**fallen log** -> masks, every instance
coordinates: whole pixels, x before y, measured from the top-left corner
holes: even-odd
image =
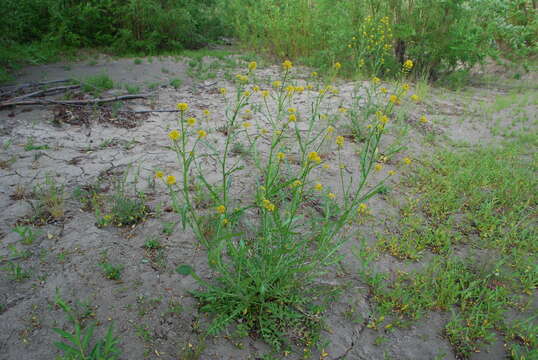
[[[39,96],[44,95],[48,95],[69,90],[80,88],[80,85],[71,85],[69,86],[63,86],[40,90],[13,98],[9,99],[4,102],[14,102],[23,100],[27,98]]]
[[[130,95],[125,95],[107,98],[92,99],[84,100],[62,100],[40,99],[27,100],[15,101],[8,101],[0,103],[0,109],[7,107],[15,106],[28,105],[79,105],[98,104],[118,101],[145,98],[149,96],[148,94],[132,94]]]

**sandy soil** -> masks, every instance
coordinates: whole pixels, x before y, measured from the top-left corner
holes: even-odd
[[[0,144],[11,144],[3,147],[0,158],[6,165],[0,168],[0,266],[6,265],[13,246],[31,251],[31,256],[16,261],[31,271],[30,279],[16,283],[4,272],[0,273],[0,302],[3,306],[0,315],[0,359],[51,359],[58,353],[52,343],[60,339],[51,328],[66,326],[65,315],[53,304],[57,290],[65,300],[88,302],[92,318],[99,322],[98,333],[102,334],[109,323],[114,322],[116,333],[121,337],[122,359],[183,359],[192,348],[202,347],[200,327],[207,323],[206,315],[198,313],[196,301],[187,293],[198,286],[192,278],[178,275],[175,270],[178,265],[189,263],[201,276],[210,276],[205,255],[190,231],[177,230],[170,235],[163,234],[163,223],[177,221],[175,214],[164,211],[131,228],[97,227],[94,213],[82,210],[79,202],[69,196],[63,219],[39,227],[41,234],[32,245],[22,246],[12,227],[31,212],[32,196],[16,197],[23,187],[27,194],[48,175],[65,186],[66,194],[71,194],[76,187],[95,183],[99,178],[107,185],[129,168],[129,182],[146,193],[149,206],[154,210],[167,203],[167,196],[162,185],[153,186],[150,180],[158,167],[172,173],[177,170],[173,153],[167,149],[167,131],[177,122],[175,113],[157,113],[116,122],[99,121],[94,114],[66,113],[58,114],[59,109],[34,106],[0,110]],[[506,87],[478,84],[461,93],[433,87],[420,105],[407,105],[409,112],[396,126],[408,130],[403,139],[396,130],[388,134],[381,151],[400,139],[408,149],[391,159],[385,169],[401,171],[401,159],[407,155],[417,160],[437,148],[491,143],[501,141],[507,130],[536,125],[538,104],[530,104],[523,109],[531,123],[515,123],[506,117],[505,109],[485,115],[481,107],[493,105],[496,96],[509,92]],[[345,294],[334,304],[326,315],[327,359],[456,359],[451,347],[442,334],[448,314],[432,313],[410,327],[389,332],[375,331],[366,327],[372,308],[366,287],[357,278],[357,259],[348,255],[339,270],[322,281],[347,285]],[[212,111],[211,120],[201,125],[210,131],[209,139],[218,146],[224,138],[217,130],[223,122],[224,98],[217,93],[220,87],[233,88],[233,84],[225,79],[223,71],[217,71],[216,79],[200,83],[188,76],[186,62],[169,58],[155,59],[136,65],[129,59],[104,59],[93,65],[87,63],[59,64],[27,68],[17,79],[17,83],[78,77],[106,73],[116,82],[135,83],[146,89],[149,83],[160,83],[150,99],[131,101],[123,107],[133,109],[173,109],[177,102],[189,102],[192,114],[201,119],[203,108]],[[264,343],[253,339],[233,339],[231,332],[206,340],[199,359],[257,359],[270,350]],[[398,211],[393,201],[381,196],[369,201],[372,214],[387,219]],[[105,280],[98,264],[105,254],[110,262],[122,264],[124,268],[120,281]],[[233,196],[239,199],[249,192],[255,180],[248,166],[238,175]],[[329,99],[326,112],[348,103],[354,84],[342,81],[338,86],[340,94]],[[374,265],[380,270],[392,272],[421,265],[401,262],[389,256],[383,256]],[[501,342],[485,347],[474,359],[504,359],[506,355]],[[357,227],[370,243],[375,242],[375,232],[385,226],[381,221],[373,221]],[[165,247],[159,258],[142,247],[146,240],[156,235]],[[278,66],[259,69],[258,75],[265,87],[278,76]],[[389,180],[393,196],[402,198],[407,195],[397,175]],[[335,185],[336,170],[319,171],[316,176],[329,186]],[[308,96],[307,92],[295,101],[300,112],[308,113]],[[24,150],[31,137],[36,145],[48,145],[48,149]],[[184,85],[178,89],[168,86],[170,78],[181,78]],[[353,147],[346,146],[346,162],[353,162]],[[432,122],[424,125],[417,120],[424,113]],[[297,79],[308,73],[307,69],[295,69]],[[353,237],[343,251],[348,252],[357,242]],[[334,149],[326,149],[327,159],[335,159]],[[255,113],[253,120],[262,125],[263,119]],[[214,164],[207,163],[208,173],[215,172]],[[300,354],[290,354],[289,359],[301,358]],[[499,134],[491,130],[496,126],[503,130]],[[380,345],[377,340],[381,335],[386,339]]]

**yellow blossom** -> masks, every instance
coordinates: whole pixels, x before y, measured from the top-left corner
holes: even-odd
[[[228,91],[226,88],[220,88],[220,90],[219,90],[222,95],[226,95]]]
[[[422,117],[421,115],[420,122],[425,123],[429,122],[428,121],[427,117],[423,115]]]
[[[269,96],[269,91],[267,90],[263,90],[262,92],[261,90],[261,95],[265,98]]]
[[[326,163],[321,166],[325,169],[330,169],[330,165]]]
[[[419,96],[415,94],[412,94],[414,95],[410,95],[412,96],[410,97],[412,101],[417,102],[420,100]]]
[[[262,135],[266,135],[268,132],[268,130],[264,128],[260,129],[260,134]]]
[[[245,122],[241,125],[244,126],[242,127],[246,129],[251,127],[253,125],[249,122]]]
[[[180,131],[176,130],[173,130],[168,133],[168,136],[171,140],[175,141],[179,139],[181,135]]]
[[[203,112],[203,113],[205,116],[209,116],[211,114],[209,110],[208,109],[204,109]]]
[[[175,176],[171,175],[168,175],[166,178],[166,183],[170,185],[172,185],[176,183],[176,179]]]
[[[326,131],[327,131],[328,134],[332,134],[335,130],[336,129],[332,126],[328,126]]]
[[[298,187],[302,185],[302,181],[299,180],[295,180],[292,184],[291,186],[294,187]]]
[[[165,176],[164,175],[163,171],[156,171],[155,176],[156,178],[161,179]]]
[[[199,138],[202,139],[206,137],[207,136],[207,132],[203,130],[198,130],[197,133]]]
[[[309,84],[306,86],[307,91],[308,90],[312,90],[313,89],[313,85]]]
[[[183,112],[187,111],[188,109],[188,104],[186,103],[178,103],[177,105],[177,109]]]
[[[314,71],[314,72],[311,73],[312,78],[313,77],[317,77],[318,75],[318,73]]]
[[[290,114],[289,116],[289,120],[290,122],[294,122],[298,119],[297,118],[295,114]]]
[[[388,175],[391,176],[395,175],[396,173],[397,172],[393,170],[389,170],[391,171],[388,171]]]
[[[384,87],[381,87],[380,90],[383,94],[386,94],[388,91],[388,89]]]
[[[318,191],[322,191],[323,189],[323,185],[321,183],[317,183],[314,185],[314,189]]]
[[[326,195],[332,200],[334,200],[336,197],[337,196],[333,193],[331,192]]]
[[[294,89],[294,91],[300,94],[303,92],[304,92],[305,88],[302,86],[296,86]]]
[[[403,160],[404,164],[409,165],[410,165],[412,161],[409,157],[407,157],[403,158]]]
[[[377,164],[374,166],[374,170],[378,172],[382,170],[383,169],[383,165],[381,164]]]
[[[271,212],[275,210],[276,207],[275,206],[270,200],[264,199],[262,201],[262,205],[266,210],[271,211]]]
[[[337,70],[339,70],[341,67],[342,66],[341,63],[337,62],[334,64],[334,68]]]
[[[251,72],[252,71],[256,70],[257,67],[257,63],[254,61],[253,61],[248,64],[248,68]]]
[[[337,136],[336,139],[336,143],[338,146],[339,147],[343,147],[345,141],[343,136]]]
[[[410,60],[406,60],[403,65],[404,69],[409,70],[411,70],[413,67],[414,66],[413,61],[409,59]]]
[[[317,152],[313,151],[315,152],[310,152],[308,155],[308,160],[312,162],[315,162],[319,164],[321,161],[321,159]]]
[[[281,161],[285,159],[286,155],[282,152],[278,152],[276,155],[277,158]]]
[[[282,65],[284,69],[288,70],[292,68],[293,66],[292,62],[288,60],[287,60],[285,61],[284,61]]]
[[[194,127],[197,121],[194,117],[189,117],[187,120],[187,124],[192,127],[193,125]]]
[[[410,88],[410,85],[406,83],[402,85],[402,89],[407,92]]]
[[[389,99],[390,102],[394,104],[399,104],[400,102],[399,98],[395,95],[391,95]]]
[[[384,115],[380,116],[379,120],[382,124],[386,124],[389,120],[388,116]]]
[[[226,207],[224,205],[220,205],[215,208],[216,212],[220,214],[224,214],[226,211]]]
[[[347,112],[347,108],[343,107],[341,107],[337,110],[341,113],[345,113]]]
[[[373,83],[377,85],[378,84],[382,81],[377,77],[373,77],[372,80]]]
[[[293,114],[294,112],[295,114],[297,110],[296,109],[296,108],[291,107],[289,108],[288,109],[288,113]]]
[[[282,82],[278,80],[272,82],[272,86],[275,88],[280,88],[282,86]]]
[[[247,90],[243,92],[243,94],[245,97],[249,97],[251,95],[250,91]]]
[[[358,214],[364,214],[366,213],[368,208],[366,204],[363,203],[359,204],[359,205],[357,209]]]
[[[254,85],[252,89],[254,92],[258,92],[260,89],[258,85]]]

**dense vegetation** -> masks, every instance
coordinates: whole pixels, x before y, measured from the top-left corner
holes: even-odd
[[[306,63],[319,67],[328,67],[337,60],[345,64],[348,72],[355,71],[358,60],[364,72],[387,75],[397,70],[405,58],[417,59],[415,72],[435,78],[445,73],[471,66],[488,56],[497,54],[500,49],[523,57],[536,52],[538,33],[537,0],[417,0],[365,0],[361,1],[343,0],[132,0],[5,0],[3,8],[4,13],[9,14],[0,24],[0,63],[4,68],[22,59],[38,62],[49,60],[63,50],[85,47],[97,47],[116,54],[152,54],[200,47],[226,36],[238,38],[242,46],[263,51],[281,58],[302,59]],[[374,66],[379,58],[384,59],[381,68]]]

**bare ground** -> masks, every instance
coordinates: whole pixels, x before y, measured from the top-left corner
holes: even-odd
[[[166,148],[168,130],[177,122],[175,113],[159,113],[141,116],[116,115],[121,121],[100,118],[90,111],[83,113],[76,109],[62,112],[56,108],[20,107],[0,111],[0,143],[11,145],[2,147],[0,175],[0,266],[5,266],[13,256],[10,246],[30,250],[31,256],[15,260],[32,274],[27,281],[14,282],[5,271],[0,277],[0,359],[50,359],[58,354],[52,343],[60,338],[51,328],[66,326],[65,315],[53,304],[57,291],[67,300],[88,302],[91,314],[87,316],[99,322],[98,332],[102,334],[111,321],[121,339],[122,359],[182,359],[199,350],[201,359],[257,359],[271,350],[262,342],[252,338],[235,339],[232,331],[202,341],[202,330],[207,321],[206,315],[198,313],[196,302],[188,293],[198,286],[192,278],[178,275],[175,271],[177,266],[188,262],[202,276],[211,276],[204,252],[190,232],[178,229],[170,235],[163,234],[163,223],[179,220],[172,212],[158,211],[168,200],[163,186],[152,187],[154,169],[176,170],[174,154]],[[530,121],[514,122],[510,110],[519,104],[495,109],[496,98],[511,91],[499,80],[496,86],[479,84],[458,93],[431,87],[420,105],[409,106],[409,114],[397,125],[409,132],[402,138],[396,130],[388,136],[385,146],[400,139],[408,149],[393,158],[385,167],[401,172],[401,159],[407,155],[417,161],[438,148],[464,147],[502,141],[511,130],[526,126],[535,131],[537,117],[536,88],[522,90],[535,98],[521,109]],[[455,354],[442,331],[448,315],[434,312],[408,328],[389,331],[377,331],[366,327],[372,310],[367,287],[357,279],[357,259],[349,254],[339,269],[322,281],[347,286],[344,295],[329,308],[323,334],[329,359],[456,359]],[[217,92],[220,87],[232,88],[233,84],[224,78],[224,70],[217,70],[215,79],[201,82],[188,76],[186,60],[154,59],[136,65],[129,59],[105,59],[92,66],[87,63],[47,65],[25,69],[18,79],[18,83],[86,76],[105,72],[116,81],[136,83],[144,89],[151,83],[160,83],[150,100],[136,100],[123,106],[130,109],[173,109],[177,102],[189,102],[192,114],[200,118],[203,109],[210,109],[212,119],[202,125],[210,130],[209,138],[217,144],[222,143],[223,135],[216,130],[223,122],[224,100]],[[154,214],[140,224],[129,228],[97,227],[94,213],[82,210],[80,203],[71,197],[67,199],[63,219],[39,226],[41,234],[32,245],[22,246],[12,227],[31,212],[32,189],[49,175],[63,185],[70,196],[76,187],[95,183],[99,178],[106,184],[130,167],[129,181],[148,194],[148,203]],[[376,231],[382,231],[398,209],[393,201],[381,196],[368,201],[374,220],[358,226],[361,234],[374,244]],[[98,264],[105,255],[109,262],[124,265],[121,281],[105,280]],[[375,262],[377,270],[392,272],[422,265],[401,262],[387,255]],[[503,359],[508,355],[500,342],[486,347],[474,359]],[[340,94],[329,99],[332,109],[347,102],[354,84],[341,81]],[[234,197],[240,198],[254,182],[247,167],[238,178]],[[157,236],[165,247],[158,256],[142,247],[150,236]],[[389,180],[393,197],[404,198],[408,195],[397,174]],[[257,72],[266,87],[278,75],[278,67],[271,66]],[[318,173],[320,181],[335,186],[336,169]],[[31,137],[36,145],[47,145],[48,149],[24,150]],[[168,86],[171,77],[183,79],[183,86],[178,89]],[[348,254],[358,240],[349,229],[350,241],[344,250]],[[306,112],[307,94],[297,100],[298,110]],[[425,113],[432,121],[424,126],[418,119]],[[303,358],[300,350],[286,358]],[[297,69],[297,78],[307,73],[307,69]],[[352,161],[353,149],[347,147],[348,161]],[[334,153],[327,149],[327,157],[334,160]],[[533,84],[531,76],[525,84]],[[320,358],[315,351],[311,358]]]

